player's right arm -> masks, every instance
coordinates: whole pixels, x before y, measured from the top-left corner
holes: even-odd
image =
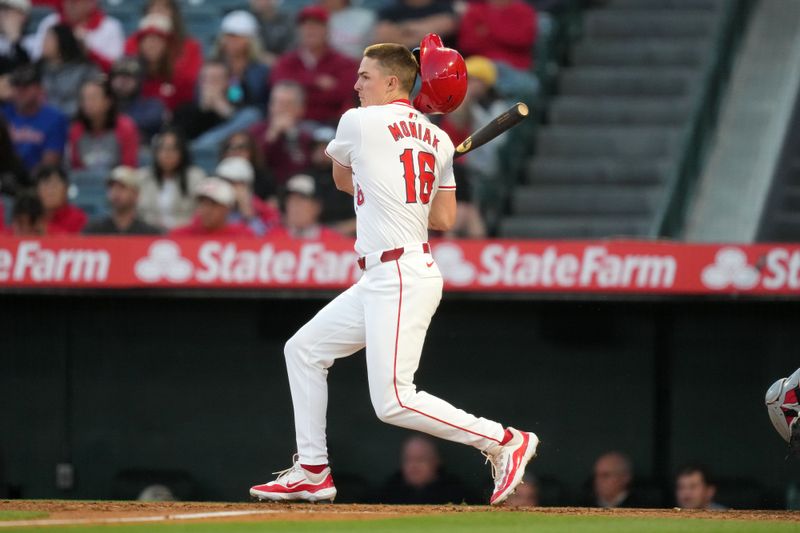
[[[351,109],[343,114],[340,120],[335,137],[328,145],[325,152],[333,161],[333,178],[337,189],[352,195],[354,194],[354,189],[352,171],[352,162],[358,155],[361,145],[361,124],[357,109]]]
[[[448,157],[440,175],[440,181],[438,189],[432,200],[428,223],[429,229],[440,231],[449,231],[455,223],[457,210],[456,193],[456,185],[452,162],[452,155],[454,150],[452,143],[448,142],[447,151]]]
[[[354,196],[354,190],[352,176],[352,169],[342,165],[335,160],[333,160],[333,178],[336,188],[341,191]]]
[[[439,190],[432,200],[429,216],[429,229],[441,231],[447,231],[451,229],[456,219],[457,204],[454,190]]]

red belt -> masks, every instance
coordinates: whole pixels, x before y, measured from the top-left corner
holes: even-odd
[[[405,252],[405,247],[400,247],[394,249],[383,251],[380,257],[380,261],[383,263],[393,261],[399,259]],[[366,257],[358,257],[357,263],[361,270],[366,270]],[[427,242],[422,244],[422,251],[425,253],[430,253],[430,246]]]

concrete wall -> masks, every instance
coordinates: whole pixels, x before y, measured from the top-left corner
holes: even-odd
[[[493,302],[446,298],[432,324],[417,380],[418,388],[441,396],[469,411],[538,433],[543,440],[533,471],[545,479],[547,496],[553,504],[578,502],[595,457],[607,449],[621,449],[631,454],[641,483],[655,495],[681,463],[700,460],[724,478],[747,478],[730,486],[730,504],[768,497],[758,505],[780,506],[787,484],[800,474],[798,462],[786,463],[783,443],[769,423],[762,399],[768,385],[798,367],[800,302]],[[325,302],[320,300],[163,298],[139,297],[3,296],[0,305],[0,457],[15,495],[37,498],[105,498],[126,496],[132,485],[114,478],[125,468],[181,470],[194,480],[184,494],[194,499],[244,500],[249,485],[271,479],[270,472],[287,467],[294,451],[291,407],[282,354],[283,342]],[[381,424],[373,416],[367,390],[364,359],[362,353],[337,363],[330,373],[329,446],[342,501],[361,498],[397,468],[399,449],[407,431]],[[490,474],[476,450],[441,442],[447,467],[478,491],[488,486]],[[74,464],[75,486],[67,491],[56,488],[56,464]]]

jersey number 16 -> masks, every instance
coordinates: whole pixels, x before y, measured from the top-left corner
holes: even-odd
[[[435,157],[433,153],[421,151],[417,153],[416,160],[417,164],[415,169],[414,152],[412,149],[408,148],[399,156],[404,168],[404,178],[406,187],[407,203],[417,203],[417,177],[419,177],[419,199],[422,204],[429,204],[434,182],[436,177],[433,171],[435,167]]]

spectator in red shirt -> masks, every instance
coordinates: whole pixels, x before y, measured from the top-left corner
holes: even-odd
[[[80,98],[77,116],[71,125],[69,133],[70,161],[72,169],[85,169],[103,171],[108,171],[117,166],[122,165],[136,167],[138,162],[139,131],[136,125],[131,118],[118,112],[117,105],[108,80],[104,78],[97,78],[83,83],[80,92]]]
[[[171,23],[171,31],[169,39],[168,52],[171,57],[171,63],[177,87],[183,88],[184,84],[191,88],[198,76],[203,62],[202,47],[197,40],[187,35],[179,3],[175,0],[148,0],[143,11],[143,18],[154,13],[168,18]],[[128,38],[125,44],[125,54],[129,56],[137,56],[139,47],[139,34],[134,34]]]
[[[313,128],[302,120],[305,109],[305,96],[302,86],[292,81],[284,80],[274,86],[270,95],[267,119],[252,128],[251,133],[264,157],[267,166],[274,172],[276,185],[284,186],[289,177],[305,170],[310,163],[313,146]]]
[[[77,207],[69,204],[67,195],[69,184],[68,176],[61,167],[45,165],[39,168],[35,175],[37,193],[44,209],[47,229],[47,234],[79,234],[87,222],[87,215]]]
[[[12,212],[12,220],[11,227],[6,230],[7,234],[19,237],[39,237],[47,234],[47,227],[44,208],[37,194],[31,191],[27,191],[17,196],[15,200]]]
[[[141,94],[146,97],[158,97],[170,111],[174,111],[180,104],[191,101],[198,72],[193,65],[181,64],[176,62],[176,58],[171,49],[174,39],[174,31],[171,20],[167,16],[157,13],[153,13],[144,17],[139,24],[139,29],[135,34],[138,56],[143,66],[144,76],[142,83]]]
[[[502,62],[520,70],[529,70],[532,64],[532,54],[537,32],[537,14],[533,7],[521,0],[487,0],[483,2],[470,2],[461,21],[458,42],[458,49],[465,57],[469,55],[479,55],[487,57],[497,62]]]
[[[318,222],[322,212],[322,202],[318,193],[318,188],[313,177],[305,174],[299,174],[292,177],[287,183],[285,191],[283,224],[275,227],[272,231],[267,233],[267,237],[271,239],[289,238],[294,239],[324,240],[341,239],[342,235]]]
[[[188,225],[173,230],[170,235],[176,237],[188,236],[217,237],[254,237],[253,231],[242,223],[232,224],[228,223],[228,218],[236,202],[236,197],[233,187],[226,181],[216,177],[210,177],[205,179],[198,189],[197,194],[197,206],[194,220]]]
[[[122,56],[124,41],[124,32],[121,24],[117,19],[107,16],[99,6],[99,0],[64,0],[58,13],[54,13],[44,18],[38,26],[32,49],[34,59],[41,57],[44,40],[48,29],[55,24],[64,23],[71,26],[75,35],[85,46],[90,59],[106,72],[110,71],[111,63]]]
[[[294,80],[305,89],[307,99],[305,119],[335,125],[343,112],[355,105],[355,94],[353,86],[357,64],[354,60],[332,49],[328,43],[328,11],[318,6],[308,6],[300,11],[298,17],[299,41],[297,49],[283,54],[279,59],[270,76],[273,86],[283,80]]]

